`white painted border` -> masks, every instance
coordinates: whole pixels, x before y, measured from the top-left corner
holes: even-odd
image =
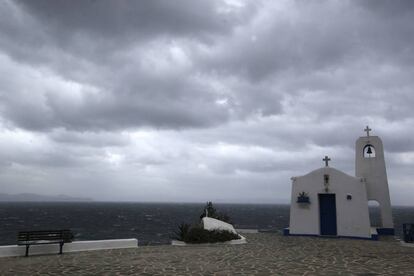
[[[223,245],[231,245],[246,244],[247,242],[246,238],[244,236],[240,235],[239,234],[240,239],[231,240],[226,242],[210,243],[198,243],[190,244],[182,241],[174,240],[171,241],[171,245],[176,246],[188,246],[207,245],[218,245],[216,244]]]
[[[63,247],[63,253],[68,252],[90,251],[93,250],[116,249],[125,248],[138,248],[138,239],[113,239],[111,240],[103,240],[81,241],[75,241],[71,243],[65,243]],[[52,254],[58,254],[59,250],[59,244],[46,244],[42,245],[31,245],[29,251],[29,255]],[[26,247],[25,246],[11,245],[5,246],[0,246],[0,257],[24,256]]]
[[[259,233],[259,230],[257,229],[237,229],[235,230],[239,233],[251,234],[255,234]]]

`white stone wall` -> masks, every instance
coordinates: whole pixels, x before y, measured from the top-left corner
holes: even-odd
[[[297,234],[320,235],[320,222],[319,201],[318,194],[326,193],[324,183],[324,174],[329,175],[329,189],[328,193],[334,193],[336,197],[337,227],[337,234],[340,236],[371,238],[369,215],[365,182],[362,182],[360,178],[353,177],[333,168],[327,167],[315,170],[306,175],[292,178],[292,189],[290,215],[290,223],[289,230],[290,234]],[[301,204],[296,202],[299,194],[303,191],[307,193],[311,203],[309,204]],[[352,196],[351,200],[346,199],[348,194]]]
[[[86,251],[97,250],[109,249],[130,248],[134,248],[138,247],[138,239],[113,239],[111,240],[103,240],[81,241],[75,241],[71,243],[65,243],[63,247],[63,253],[68,252]],[[42,245],[31,245],[29,251],[29,255],[50,254],[59,254],[59,244],[44,244]],[[25,246],[11,245],[5,246],[0,246],[0,257],[20,256],[24,256],[26,248]]]

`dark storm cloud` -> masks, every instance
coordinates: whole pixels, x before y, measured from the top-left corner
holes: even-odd
[[[5,37],[3,43],[5,47],[18,49],[8,49],[17,57],[24,54],[26,58],[41,58],[48,60],[48,54],[69,54],[98,62],[110,62],[112,55],[129,48],[135,44],[160,37],[167,37],[171,39],[184,38],[207,41],[214,35],[224,35],[231,32],[235,22],[240,20],[240,15],[232,13],[220,13],[218,7],[218,1],[205,1],[201,2],[187,1],[145,1],[141,2],[119,1],[17,1],[18,5],[11,3],[2,3],[3,9],[2,32]],[[43,52],[43,47],[47,47],[49,51]],[[30,49],[37,50],[29,53]],[[57,53],[49,52],[54,49]]]
[[[356,62],[366,61],[372,64],[385,64],[389,62],[399,64],[414,63],[412,45],[414,41],[414,28],[412,22],[414,11],[408,1],[398,1],[399,8],[386,8],[395,4],[391,1],[372,1],[372,7],[368,4],[361,9],[359,3],[364,1],[301,1],[288,3],[290,10],[280,9],[277,4],[268,6],[268,12],[264,12],[262,18],[258,17],[250,26],[245,28],[236,39],[230,39],[224,42],[222,46],[215,46],[215,50],[202,61],[215,69],[227,74],[232,74],[236,72],[255,81],[262,80],[272,75],[282,78],[291,73],[301,76],[317,71],[332,71]]]
[[[192,80],[198,75],[197,68],[192,68],[191,64],[183,70],[174,70],[178,65],[181,52],[192,41],[206,42],[206,38],[220,36],[230,33],[240,19],[240,15],[234,12],[221,12],[219,2],[201,2],[185,1],[181,3],[166,1],[133,2],[91,1],[68,2],[64,1],[51,2],[47,1],[22,1],[17,6],[10,2],[3,3],[4,24],[2,32],[4,36],[0,41],[3,51],[19,62],[49,67],[63,82],[68,79],[82,86],[88,86],[97,92],[83,96],[81,100],[74,103],[67,100],[60,90],[59,85],[43,93],[42,97],[34,93],[35,101],[21,100],[25,95],[4,96],[3,116],[20,127],[39,130],[61,127],[72,129],[120,129],[139,126],[152,126],[164,128],[203,127],[227,121],[229,116],[228,111],[216,104],[216,92],[206,83]],[[169,68],[156,73],[158,60]],[[182,37],[184,42],[173,42]],[[191,56],[181,58],[191,59]],[[33,78],[26,81],[33,82]]]
[[[124,129],[139,126],[148,126],[162,128],[203,127],[227,121],[229,114],[228,110],[215,103],[216,97],[208,85],[185,79],[175,79],[166,76],[160,79],[149,76],[145,80],[143,71],[140,77],[127,76],[119,85],[115,84],[113,92],[93,87],[85,87],[81,85],[68,83],[58,78],[49,80],[45,79],[45,84],[37,86],[26,87],[32,82],[39,82],[43,75],[11,77],[4,75],[0,77],[3,81],[3,92],[1,96],[0,111],[6,119],[20,127],[32,130],[48,130],[56,128],[62,128],[78,130]]]
[[[8,191],[27,191],[36,187],[76,194],[83,190],[86,195],[100,199],[147,200],[208,200],[215,199],[272,202],[274,193],[286,199],[290,190],[289,178],[323,165],[322,157],[329,154],[335,167],[353,175],[354,143],[368,123],[373,129],[373,134],[383,138],[388,161],[391,191],[400,203],[408,202],[407,196],[392,187],[410,189],[409,179],[414,176],[409,169],[414,163],[413,127],[414,49],[414,12],[412,1],[256,1],[248,3],[236,0],[216,1],[181,1],[4,1],[0,3],[0,135],[2,179]],[[60,184],[62,177],[69,185]]]
[[[50,133],[49,137],[55,142],[68,144],[75,145],[81,145],[93,147],[102,147],[106,146],[121,147],[126,146],[130,144],[130,138],[124,135],[118,133],[106,132],[98,132],[100,133],[92,132],[86,132],[88,133],[80,132],[74,132],[66,131],[62,129],[58,129]]]
[[[352,2],[363,7],[372,12],[381,16],[394,17],[400,17],[408,14],[414,12],[414,4],[412,1],[402,0],[383,0],[379,1],[375,0],[368,0],[364,1],[354,1]]]
[[[203,1],[197,2],[184,0],[174,1],[160,0],[135,2],[137,1],[84,1],[80,0],[68,1],[60,0],[56,1],[42,0],[40,1],[18,1],[20,5],[24,7],[28,13],[37,18],[44,24],[49,26],[50,30],[54,31],[55,38],[64,40],[77,33],[85,33],[97,37],[111,40],[121,38],[131,41],[136,39],[140,40],[149,36],[158,36],[168,34],[195,37],[209,36],[216,33],[225,34],[231,31],[233,26],[228,22],[236,19],[234,14],[224,14],[219,12],[218,1]]]
[[[408,18],[394,16],[392,21],[382,22],[375,9],[359,8],[351,2],[327,3],[317,2],[288,4],[300,10],[300,16],[291,10],[282,10],[276,5],[270,5],[255,18],[253,12],[243,20],[239,17],[246,14],[245,9],[224,13],[219,12],[220,2],[188,2],[179,4],[161,1],[138,3],[102,1],[73,2],[23,1],[16,5],[8,4],[9,14],[5,27],[4,49],[15,58],[18,54],[7,48],[8,42],[12,48],[24,47],[26,55],[39,56],[41,64],[51,67],[53,71],[82,85],[91,85],[98,92],[83,97],[82,101],[75,104],[68,103],[59,93],[45,95],[40,106],[21,105],[21,99],[6,104],[4,116],[21,127],[29,129],[47,129],[61,127],[72,129],[119,129],[144,126],[167,128],[198,127],[214,126],[232,119],[243,119],[253,114],[276,115],[282,112],[281,102],[287,93],[295,94],[302,90],[328,90],[329,98],[342,102],[343,93],[349,86],[349,80],[328,75],[341,67],[352,67],[355,62],[366,60],[366,70],[371,70],[391,59],[393,65],[398,55],[409,55],[413,26],[407,23]],[[346,105],[342,111],[331,104],[325,115],[346,114],[350,108]],[[152,74],[157,65],[146,59],[166,62],[168,69]],[[188,64],[180,66],[174,56],[174,47]],[[212,42],[202,46],[207,50],[199,50],[197,45],[203,45],[206,33],[210,36]],[[223,91],[210,86],[208,80],[220,83],[225,87]],[[390,119],[398,115],[389,109],[384,112]],[[228,104],[222,107],[215,103],[223,98]],[[358,88],[347,93],[350,98],[362,88]],[[354,80],[357,84],[364,80],[354,74]],[[371,92],[367,91],[364,99],[370,100]],[[391,33],[396,39],[385,39]],[[395,86],[397,80],[386,83]],[[25,115],[17,111],[25,108]],[[251,4],[248,9],[257,10],[260,5],[254,9]],[[115,47],[105,48],[113,42]],[[235,30],[244,26],[243,32]],[[246,81],[246,76],[250,77],[252,82]],[[383,38],[387,43],[378,43]],[[319,78],[325,74],[325,80]],[[32,32],[38,33],[33,38]]]

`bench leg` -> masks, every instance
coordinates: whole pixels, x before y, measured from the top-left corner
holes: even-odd
[[[62,250],[63,246],[64,243],[60,243],[60,249],[59,254],[62,254]]]
[[[26,245],[25,257],[28,257],[29,251],[29,246],[31,245]]]

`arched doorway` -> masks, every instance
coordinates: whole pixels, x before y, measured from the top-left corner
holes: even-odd
[[[381,214],[380,205],[378,201],[374,200],[369,200],[371,201],[368,201],[369,214],[370,222],[371,227],[381,227],[382,225]]]

